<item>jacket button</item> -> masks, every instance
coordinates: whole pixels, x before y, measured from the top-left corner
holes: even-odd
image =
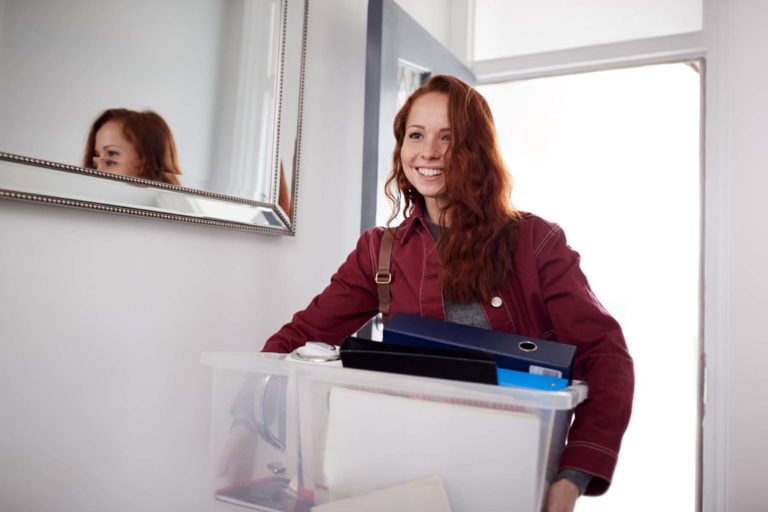
[[[497,296],[491,299],[491,305],[496,308],[501,307],[501,306],[503,302],[501,298]]]

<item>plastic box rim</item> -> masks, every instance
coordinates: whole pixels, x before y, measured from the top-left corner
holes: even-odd
[[[349,386],[369,386],[396,391],[409,390],[417,390],[418,394],[438,396],[453,398],[459,396],[464,399],[492,400],[513,405],[553,410],[571,410],[588,397],[588,387],[586,383],[575,381],[566,389],[555,391],[546,391],[527,388],[502,386],[416,376],[313,364],[297,363],[285,359],[286,354],[255,352],[235,352],[207,351],[202,353],[200,360],[201,364],[218,369],[265,373],[266,374],[314,378]]]

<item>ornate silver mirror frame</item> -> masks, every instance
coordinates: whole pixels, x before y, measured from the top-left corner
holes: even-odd
[[[205,128],[211,145],[208,153],[210,165],[206,180],[195,181],[182,174],[182,187],[83,168],[73,157],[59,158],[55,152],[39,151],[25,142],[35,137],[35,130],[23,134],[11,120],[29,117],[31,107],[14,107],[19,99],[7,72],[15,61],[7,49],[0,47],[0,72],[7,77],[0,81],[0,108],[7,122],[0,122],[0,197],[4,198],[240,229],[271,234],[295,235],[296,207],[301,141],[302,100],[308,6],[308,0],[198,0],[202,7],[222,14],[216,19],[218,52],[235,49],[210,66],[214,71],[210,89],[219,92],[205,116],[196,111],[195,123],[210,122]],[[8,12],[31,5],[13,0],[0,0],[0,46],[9,43]],[[103,9],[104,1],[78,0],[84,11]],[[79,123],[73,129],[84,142],[89,126]],[[121,9],[135,9],[135,3],[112,0]],[[169,13],[189,3],[167,3]],[[65,10],[74,8],[69,0],[57,1]],[[169,122],[173,131],[187,123],[186,119],[177,123]],[[195,111],[196,105],[184,104],[177,109]],[[143,2],[156,13],[159,2]],[[46,101],[38,94],[27,105]],[[250,21],[262,24],[248,34]],[[23,30],[38,39],[38,33],[26,26]],[[79,160],[84,146],[78,143],[75,152]],[[94,111],[83,114],[92,121],[99,113]],[[106,108],[123,107],[127,105],[104,103]],[[66,88],[66,79],[59,79],[56,86]],[[65,140],[69,134],[62,128],[60,139]],[[10,41],[10,48],[18,49],[18,41]],[[184,157],[182,146],[177,138],[180,156]],[[43,8],[51,10],[51,3],[43,2]],[[266,40],[255,40],[267,31]],[[233,22],[239,34],[232,35]],[[264,16],[265,9],[271,9],[269,16]],[[153,104],[143,102],[152,111]],[[67,101],[65,94],[57,101]],[[43,103],[37,110],[47,110]],[[59,44],[49,38],[50,45]]]

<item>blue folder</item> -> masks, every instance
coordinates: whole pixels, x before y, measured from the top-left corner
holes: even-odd
[[[521,336],[516,334],[490,330],[414,315],[398,313],[392,316],[384,326],[383,342],[432,348],[457,348],[480,351],[494,355],[498,368],[529,374],[533,377],[544,377],[564,380],[566,385],[570,383],[575,352],[575,346],[563,343]],[[543,384],[542,389],[553,389],[545,379],[532,379]],[[500,373],[500,385],[502,377],[506,379],[517,377],[514,373],[503,377]],[[555,387],[563,384],[555,381]]]
[[[563,378],[551,377],[501,368],[497,368],[497,384],[500,386],[519,387],[523,387],[549,391],[556,391],[564,389],[569,386],[569,381]]]

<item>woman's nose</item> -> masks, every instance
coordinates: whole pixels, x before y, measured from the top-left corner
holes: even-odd
[[[106,171],[107,169],[107,159],[104,157],[94,157],[93,161],[94,163],[95,169],[99,171]]]
[[[439,141],[430,141],[423,147],[422,155],[424,158],[432,160],[440,158],[442,155],[442,149],[439,144]]]

